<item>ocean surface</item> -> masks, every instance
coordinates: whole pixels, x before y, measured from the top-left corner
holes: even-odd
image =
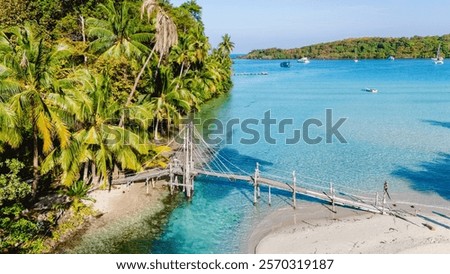
[[[319,188],[327,188],[331,181],[338,190],[353,194],[374,196],[376,192],[382,192],[383,184],[386,180],[394,200],[438,206],[450,206],[450,64],[436,65],[430,60],[362,60],[358,63],[348,60],[326,61],[312,60],[310,64],[301,64],[291,60],[292,68],[280,68],[280,61],[244,60],[234,60],[234,87],[230,95],[215,100],[206,105],[198,116],[203,119],[215,117],[225,124],[232,119],[256,119],[260,123],[251,127],[261,135],[259,140],[250,146],[239,141],[252,136],[235,126],[229,130],[232,141],[220,145],[220,155],[246,172],[253,173],[257,161],[261,166],[262,173],[278,178],[289,178],[294,169],[298,175],[299,184]],[[247,252],[246,241],[255,225],[276,208],[291,206],[290,196],[275,192],[272,207],[268,207],[267,190],[263,188],[260,203],[253,207],[253,190],[248,184],[200,176],[196,181],[195,195],[192,201],[183,203],[173,211],[163,233],[156,240],[138,239],[125,244],[136,245],[145,253],[232,253]],[[311,119],[322,122],[323,126],[310,125],[309,138],[322,137],[324,141],[313,145],[301,140],[295,144],[287,145],[285,140],[292,137],[294,128],[303,130],[303,123]],[[332,113],[332,125],[342,118],[346,119],[339,129],[345,143],[333,136],[331,144],[326,142],[326,114],[328,108]],[[264,128],[260,122],[268,111],[277,124],[270,127],[270,136],[275,140],[274,144],[264,139]],[[292,124],[285,127],[284,133],[279,133],[279,122],[284,119],[292,119]],[[378,93],[364,92],[364,88],[376,88]],[[248,75],[262,72],[268,75]]]

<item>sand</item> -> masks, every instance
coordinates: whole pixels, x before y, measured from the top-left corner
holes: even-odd
[[[127,188],[125,185],[116,187],[111,190],[97,190],[89,195],[96,201],[93,204],[94,209],[101,213],[102,215],[92,226],[96,227],[122,220],[125,218],[132,218],[144,211],[156,211],[161,210],[163,206],[162,201],[168,194],[167,188],[162,186],[163,181],[157,182],[155,188],[149,185],[147,194],[147,187],[142,183],[133,184]]]
[[[441,209],[424,211],[419,210],[416,217],[416,210],[407,212],[401,210],[401,218],[388,215],[373,214],[344,208],[337,208],[337,214],[331,213],[325,206],[307,204],[296,210],[285,208],[273,213],[261,222],[252,234],[249,246],[249,252],[267,254],[271,253],[280,254],[312,254],[316,253],[323,254],[391,254],[396,253],[429,254],[450,254],[450,209],[446,211]]]
[[[166,187],[162,186],[162,181],[157,183],[155,188],[149,186],[148,193],[145,184],[134,184],[129,187],[123,186],[116,187],[110,191],[106,190],[96,190],[89,195],[96,200],[91,203],[94,209],[99,213],[96,219],[94,218],[73,236],[59,245],[54,251],[56,253],[95,253],[99,254],[108,253],[118,253],[123,251],[117,249],[121,242],[127,239],[146,237],[152,233],[152,229],[158,229],[157,224],[151,229],[148,229],[149,222],[161,222],[158,217],[154,217],[165,209],[164,199],[170,195]],[[133,253],[139,251],[129,250],[126,252]]]

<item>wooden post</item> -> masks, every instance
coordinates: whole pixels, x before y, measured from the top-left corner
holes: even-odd
[[[191,197],[190,180],[190,153],[190,145],[189,141],[190,135],[190,125],[186,125],[185,129],[184,154],[184,158],[185,156],[184,163],[184,181],[183,192],[184,190],[188,199]]]
[[[190,169],[193,170],[194,168],[194,159],[193,155],[194,145],[194,127],[193,122],[190,122],[189,142],[190,156]]]
[[[149,182],[149,178],[147,178],[145,183],[146,187],[146,194],[149,194],[149,184],[148,186]]]
[[[375,207],[378,208],[379,194],[380,193],[376,192],[375,199]]]
[[[270,207],[271,205],[271,187],[269,184],[268,197],[269,201],[268,202]]]
[[[189,137],[189,157],[190,155],[189,162],[190,166],[189,171],[189,176],[190,180],[189,180],[191,188],[191,195],[193,194],[194,190],[194,179],[193,174],[191,177],[191,173],[194,169],[194,156],[193,158],[194,151],[193,153],[194,147],[194,131],[195,129],[192,121],[189,125],[190,126]]]
[[[172,196],[174,191],[174,185],[173,187],[174,181],[173,166],[171,161],[169,164],[169,176],[170,192]]]
[[[154,177],[151,182],[152,182],[152,188],[155,188],[156,184],[156,180]]]
[[[191,121],[186,127],[186,132],[185,153],[185,181],[185,185],[186,195],[188,199],[190,199],[192,195],[193,177],[191,176],[192,154],[192,145],[193,125]]]
[[[256,183],[257,185],[256,179],[255,177],[254,182],[254,197],[253,204],[256,205],[257,203],[257,188]]]
[[[383,195],[382,208],[382,212],[383,216],[385,214],[386,202],[386,193],[384,190]]]
[[[333,212],[337,212],[335,210],[335,192],[333,187],[333,183],[331,181],[330,184],[330,195],[331,199],[332,207]]]
[[[254,200],[253,202],[255,206],[257,203],[257,189],[258,185],[259,169],[259,163],[256,163],[256,167],[254,177]]]
[[[295,210],[296,208],[296,173],[294,170],[292,174],[293,178],[293,206]]]

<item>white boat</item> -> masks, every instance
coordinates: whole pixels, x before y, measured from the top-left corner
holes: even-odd
[[[435,57],[436,60],[434,60],[434,63],[438,65],[440,65],[444,64],[444,59],[441,57],[436,59]]]
[[[357,57],[357,51],[355,48],[355,55],[354,62],[356,63],[360,62],[359,61]]]
[[[436,55],[436,57],[435,58],[431,58],[435,64],[440,65],[444,64],[444,59],[441,55],[441,45],[439,45]]]
[[[297,63],[302,63],[306,64],[310,63],[310,61],[307,57],[303,57],[297,61],[299,62]]]
[[[373,88],[366,88],[361,90],[364,91],[372,93],[378,93],[378,90]]]

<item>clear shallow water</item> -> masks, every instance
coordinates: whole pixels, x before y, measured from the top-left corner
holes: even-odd
[[[450,200],[450,65],[435,66],[430,60],[397,60],[393,62],[384,60],[359,61],[313,61],[307,65],[292,62],[291,69],[280,68],[278,61],[235,60],[234,73],[269,72],[267,76],[234,76],[234,90],[230,96],[209,104],[200,115],[204,118],[216,117],[225,122],[233,118],[251,118],[262,119],[268,109],[275,119],[294,118],[294,128],[301,128],[301,124],[308,118],[315,118],[325,122],[325,109],[332,109],[335,121],[344,116],[348,119],[340,129],[348,144],[339,143],[308,145],[303,142],[295,145],[285,145],[283,140],[287,135],[273,134],[278,143],[272,146],[262,140],[254,145],[243,145],[238,142],[240,137],[250,137],[237,129],[232,130],[235,142],[223,146],[221,154],[251,173],[257,162],[261,163],[263,172],[283,177],[290,176],[285,171],[296,170],[302,177],[303,183],[326,186],[330,180],[342,189],[355,193],[373,193],[381,189],[384,181],[389,181],[391,190],[397,197],[421,203],[447,205]],[[149,252],[156,253],[233,253],[246,251],[245,240],[254,225],[270,211],[267,202],[267,193],[263,192],[261,204],[255,208],[252,204],[252,189],[246,184],[201,177],[196,180],[196,191],[193,201],[184,203],[172,213],[167,226],[160,238],[152,242]],[[289,198],[278,193],[272,208],[290,205]],[[379,94],[373,94],[361,91],[365,87],[378,88]],[[311,131],[312,137],[326,135],[321,129]],[[263,127],[254,127],[261,132]]]

